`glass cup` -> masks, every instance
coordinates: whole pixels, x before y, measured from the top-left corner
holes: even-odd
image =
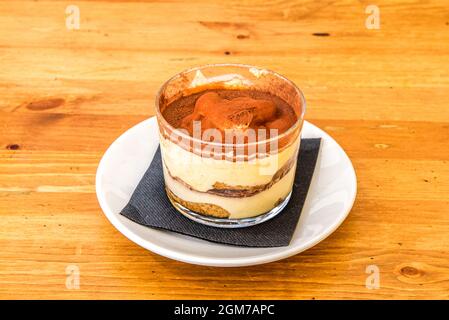
[[[234,64],[215,64],[188,69],[176,75],[163,84],[156,97],[156,112],[160,135],[160,143],[166,191],[169,200],[180,213],[197,222],[215,227],[230,228],[251,226],[265,221],[279,214],[289,201],[294,180],[302,127],[306,104],[302,93],[293,82],[274,72],[248,65]],[[164,116],[165,111],[175,101],[189,96],[220,89],[233,90],[248,90],[270,94],[281,99],[290,106],[294,113],[291,117],[293,124],[281,132],[264,128],[239,130],[212,131],[212,135],[197,129],[193,123],[193,133],[181,128],[174,127]],[[244,111],[238,114],[240,120],[246,116]]]

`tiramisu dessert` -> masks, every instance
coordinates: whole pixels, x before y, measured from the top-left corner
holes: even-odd
[[[294,179],[304,108],[304,100],[300,91],[288,80],[272,72],[241,65],[213,65],[186,71],[168,81],[161,89],[157,101],[160,142],[167,195],[178,211],[195,220],[211,225],[237,227],[264,221],[280,212],[289,200]]]

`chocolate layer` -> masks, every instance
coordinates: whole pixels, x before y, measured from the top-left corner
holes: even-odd
[[[292,107],[280,98],[269,93],[254,90],[209,89],[201,92],[179,98],[167,106],[162,111],[163,117],[175,128],[187,129],[192,135],[192,125],[193,121],[200,121],[202,130],[210,128],[216,128],[220,130],[231,129],[277,129],[279,134],[286,131],[289,128],[297,121],[297,116]]]
[[[297,155],[296,154],[288,160],[281,168],[276,171],[269,183],[259,185],[251,186],[231,186],[221,182],[214,182],[213,189],[209,189],[206,193],[212,194],[224,197],[236,198],[240,198],[253,196],[259,193],[268,189],[284,177],[294,166]],[[190,190],[198,192],[203,192],[197,190],[192,186],[187,183],[178,177],[173,176],[168,168],[164,165],[166,170],[172,179],[182,184]]]
[[[271,153],[281,151],[290,145],[297,137],[301,128],[295,125],[298,119],[297,113],[286,101],[271,93],[256,90],[242,89],[204,89],[203,91],[180,97],[167,105],[161,106],[161,114],[170,125],[169,127],[160,122],[162,136],[186,150],[202,156],[202,157],[235,162],[237,158],[245,160],[257,157],[263,157]],[[195,139],[190,140],[184,137],[185,132]],[[290,128],[296,128],[284,135]],[[203,141],[198,143],[198,139]],[[279,139],[275,138],[280,135]]]

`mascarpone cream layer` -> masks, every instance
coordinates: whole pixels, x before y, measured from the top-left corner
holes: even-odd
[[[239,219],[257,216],[268,212],[274,208],[281,200],[285,199],[291,191],[295,175],[296,163],[291,170],[281,179],[270,188],[250,197],[232,198],[219,196],[207,193],[204,193],[191,190],[181,183],[175,180],[166,172],[166,168],[164,166],[164,175],[167,188],[174,194],[181,199],[189,202],[198,203],[214,204],[224,209],[230,213],[229,219]]]
[[[242,161],[234,162],[226,160],[218,160],[211,158],[202,157],[186,150],[161,135],[160,142],[162,157],[165,165],[168,169],[172,177],[179,178],[197,191],[204,192],[213,189],[216,182],[224,183],[228,186],[255,186],[267,184],[271,181],[274,174],[291,158],[296,155],[300,142],[299,138],[289,146],[278,153],[266,157],[262,159],[257,159],[249,161]],[[289,173],[294,175],[295,170],[291,169]],[[203,202],[196,199],[194,202]],[[274,201],[278,201],[277,197]]]

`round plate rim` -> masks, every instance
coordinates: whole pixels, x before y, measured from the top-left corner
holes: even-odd
[[[117,138],[108,148],[103,155],[99,163],[96,174],[96,193],[98,201],[103,212],[107,218],[116,229],[131,241],[148,250],[165,257],[182,262],[199,265],[222,267],[233,267],[257,265],[276,261],[287,258],[305,251],[324,240],[336,230],[346,219],[354,204],[357,192],[357,177],[352,162],[342,147],[328,134],[320,128],[305,120],[303,125],[309,125],[319,132],[320,136],[323,140],[329,140],[335,143],[350,166],[352,180],[350,183],[355,187],[349,204],[346,208],[340,220],[337,220],[318,236],[307,241],[300,246],[293,246],[279,247],[279,251],[272,253],[257,255],[259,256],[220,259],[194,256],[180,252],[167,249],[137,235],[125,226],[118,218],[119,213],[114,213],[109,207],[102,191],[100,180],[104,170],[104,164],[107,160],[110,151],[114,145],[122,140],[132,131],[136,130],[139,126],[143,126],[153,120],[156,124],[155,117],[151,117],[128,129]],[[129,220],[130,224],[136,222]],[[252,250],[258,248],[248,248]],[[195,239],[202,241],[207,240]]]

